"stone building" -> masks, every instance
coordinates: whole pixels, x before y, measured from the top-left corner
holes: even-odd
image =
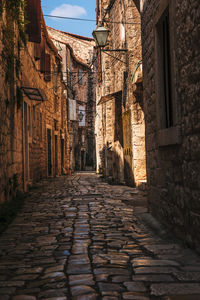
[[[81,36],[61,31],[48,27],[48,31],[62,58],[62,66],[63,80],[67,86],[68,104],[68,122],[70,135],[71,165],[70,167],[72,171],[79,170],[95,169],[96,154],[95,151],[95,143],[94,128],[95,120],[96,98],[95,91],[96,77],[94,59],[95,61],[94,52],[94,40],[91,38]]]
[[[65,85],[62,80],[60,68],[62,58],[59,55],[57,49],[49,38],[40,5],[40,0],[34,1],[27,1],[26,12],[26,18],[27,26],[24,25],[24,9],[23,5],[24,1],[9,1],[0,1],[0,10],[1,14],[0,19],[0,53],[1,57],[0,66],[0,96],[1,100],[0,113],[0,202],[8,200],[16,194],[17,190],[26,191],[29,185],[40,179],[61,174],[65,170],[69,168],[69,148],[67,143],[68,139],[66,104]]]
[[[200,56],[199,44],[200,36],[200,0],[151,0],[141,0],[136,3],[141,14],[143,57],[143,69],[144,107],[146,126],[147,172],[149,195],[149,206],[152,213],[161,221],[168,225],[178,236],[191,245],[199,249],[200,235],[200,137],[200,102],[199,98],[200,90],[200,68],[199,64]]]
[[[140,25],[140,15],[133,1],[107,0],[98,0],[96,9],[97,15],[97,24],[102,25],[110,31],[107,45],[102,50],[98,49],[98,76],[97,99],[96,130],[97,166],[97,172],[101,172],[112,182],[126,183],[132,186],[139,186],[145,182],[146,178],[145,143],[145,131],[143,105],[142,84],[141,38]],[[119,49],[124,51],[109,51]]]

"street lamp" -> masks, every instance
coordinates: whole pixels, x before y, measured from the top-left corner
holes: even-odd
[[[102,52],[103,50],[103,52],[110,51],[127,51],[127,49],[101,49],[106,46],[107,41],[108,37],[110,31],[101,25],[102,26],[97,26],[96,30],[94,30],[92,34],[96,42],[97,46],[99,46]]]
[[[97,26],[96,30],[94,30],[92,34],[95,40],[97,45],[100,47],[105,47],[107,40],[109,32],[110,31],[102,26],[98,27]]]

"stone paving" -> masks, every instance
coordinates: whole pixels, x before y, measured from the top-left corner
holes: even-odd
[[[63,177],[41,182],[27,196],[24,208],[10,226],[0,237],[0,300],[29,300],[43,299],[50,300],[64,300],[68,299],[81,300],[90,300],[101,299],[108,300],[125,299],[147,300],[151,299],[174,300],[200,300],[200,257],[190,250],[182,246],[180,242],[165,237],[150,228],[141,216],[149,216],[146,213],[144,192],[140,192],[133,188],[122,186],[108,185],[93,173],[74,174],[70,177]]]

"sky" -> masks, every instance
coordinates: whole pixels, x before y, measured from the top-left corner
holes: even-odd
[[[96,0],[41,0],[42,10],[43,10],[43,14],[60,16],[76,18],[89,19],[96,20],[96,15],[95,10],[96,4]],[[73,20],[60,19],[49,17],[45,17],[46,25],[62,31],[68,32],[88,37],[92,37],[92,32],[96,27],[96,21],[92,22]]]

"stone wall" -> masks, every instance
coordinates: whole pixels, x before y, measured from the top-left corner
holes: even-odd
[[[141,59],[140,15],[133,1],[100,1],[99,6],[100,10],[99,15],[99,23],[105,15],[104,26],[110,29],[108,46],[104,47],[111,49],[124,49],[127,51],[101,52],[101,65],[102,79],[97,88],[97,114],[96,125],[97,161],[97,169],[98,173],[102,169],[107,168],[107,166],[102,166],[101,159],[101,152],[107,147],[106,142],[103,138],[103,128],[107,126],[104,122],[102,112],[101,103],[107,102],[115,100],[114,110],[108,119],[112,123],[114,135],[109,137],[109,142],[112,146],[113,174],[113,181],[124,182],[131,185],[140,185],[142,181],[146,181],[144,122],[144,118],[142,96],[142,88],[140,93],[134,94],[134,89],[137,80],[133,74],[137,73],[137,69],[138,63]],[[129,141],[121,136],[116,137],[120,131],[123,136],[123,126],[127,127],[126,122],[130,122],[129,131]],[[130,120],[125,121],[124,115],[129,116]],[[107,23],[108,18],[111,22]],[[142,82],[142,76],[140,78]]]
[[[143,52],[144,90],[144,100],[146,127],[147,166],[149,193],[149,203],[150,209],[154,215],[164,222],[183,239],[191,245],[198,248],[200,239],[199,231],[200,221],[200,207],[199,203],[200,195],[200,157],[199,153],[200,141],[200,109],[199,94],[200,90],[199,73],[199,64],[200,54],[198,45],[200,36],[199,19],[200,21],[200,2],[196,0],[172,1],[141,1],[142,35]],[[173,126],[165,129],[161,128],[158,90],[159,90],[158,70],[157,66],[158,62],[158,50],[156,50],[156,25],[164,10],[169,4],[170,36],[171,73],[172,79],[171,85],[173,94],[172,97],[175,113]]]
[[[76,120],[70,121],[71,135],[71,154],[73,158],[71,162],[71,170],[76,170],[95,169],[96,162],[95,151],[95,146],[94,125],[96,105],[95,88],[96,81],[94,49],[94,40],[90,38],[84,37],[53,29],[48,27],[48,31],[53,40],[54,43],[63,59],[62,69],[63,73],[63,78],[67,85],[68,98],[76,100],[76,105],[77,115]],[[79,109],[82,105],[85,109],[85,124],[83,127],[78,120]]]
[[[6,63],[3,58],[3,51],[5,51],[5,46],[3,42],[4,14],[0,20],[0,31],[1,35],[0,44],[0,53],[1,57],[0,70],[0,97],[1,101],[0,110],[0,203],[11,198],[11,197],[16,195],[17,190],[22,187],[22,125],[21,118],[22,112],[17,110],[17,100],[15,97],[15,87],[13,82],[13,78],[9,78],[9,84],[7,77],[7,68],[5,67]],[[14,52],[14,46],[10,45],[10,47]]]
[[[50,27],[48,27],[48,31],[50,36],[54,41],[55,45],[57,40],[58,42],[62,40],[63,43],[66,44],[70,45],[73,50],[76,57],[81,61],[85,63],[90,64],[92,63],[93,53],[93,48],[95,45],[94,39],[92,38],[81,36],[67,32],[60,31]]]
[[[66,105],[66,97],[63,92],[66,88],[62,80],[61,74],[59,70],[61,59],[55,47],[48,36],[43,18],[42,20],[41,43],[36,44],[32,42],[23,43],[18,33],[17,26],[15,28],[16,44],[13,43],[13,50],[20,63],[20,67],[17,72],[17,66],[15,61],[13,61],[13,69],[8,79],[4,60],[2,54],[0,65],[0,96],[1,100],[0,115],[0,203],[9,200],[16,195],[17,190],[26,191],[30,185],[39,180],[48,176],[61,175],[69,162],[69,148],[67,144],[68,136]],[[24,87],[33,89],[37,93],[41,93],[42,97],[40,100],[30,99],[30,94],[25,93]],[[49,59],[49,66],[43,62],[42,51],[45,47],[45,53]],[[0,22],[0,34],[3,36],[2,26],[6,24],[4,16]],[[1,55],[7,46],[1,39],[0,46]],[[50,131],[51,139],[48,147],[47,132],[48,128]],[[55,136],[57,136],[57,152],[56,149],[56,140]],[[20,42],[21,48],[17,48]],[[63,144],[63,150],[61,150],[61,144]],[[52,72],[55,67],[56,73]],[[36,46],[38,51],[36,56]]]

